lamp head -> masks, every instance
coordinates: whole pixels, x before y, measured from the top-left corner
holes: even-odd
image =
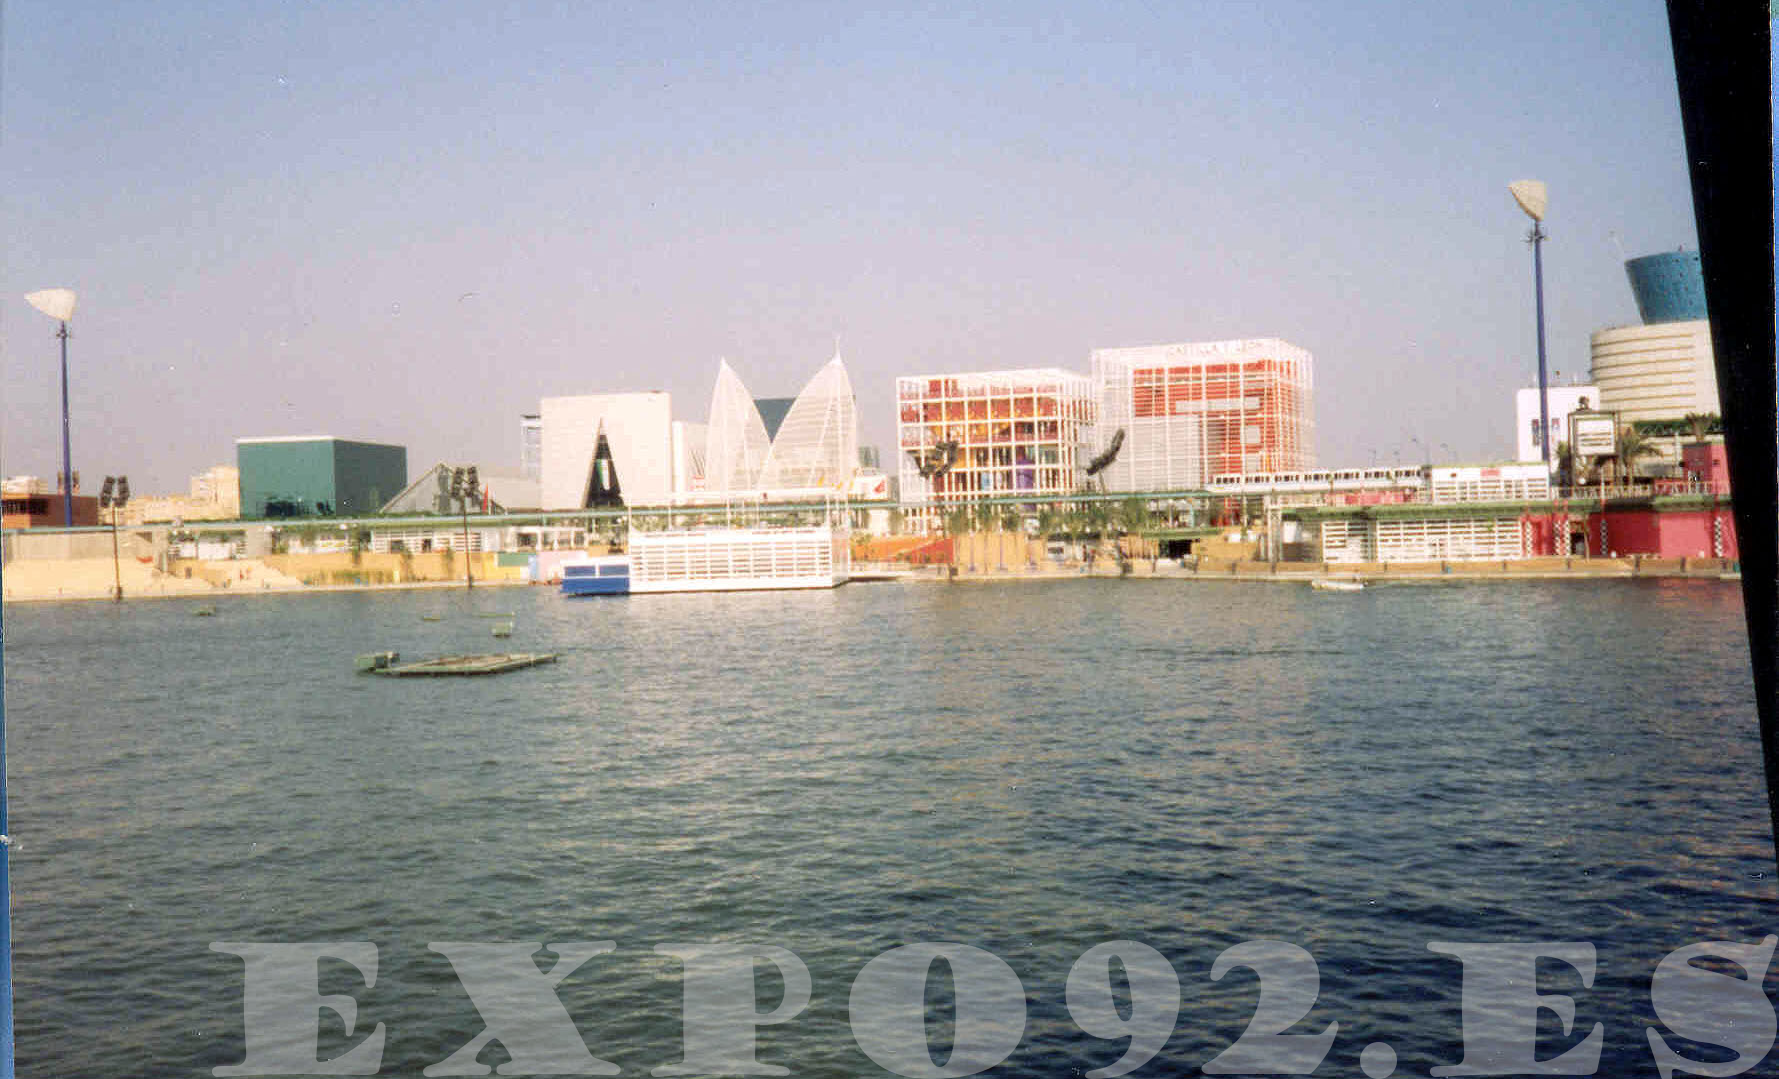
[[[60,322],[68,322],[72,317],[77,297],[73,290],[62,288],[37,291],[26,295],[26,301],[39,311]]]
[[[1509,190],[1519,207],[1535,221],[1541,222],[1547,209],[1547,189],[1544,182],[1532,180],[1521,180],[1509,184]]]

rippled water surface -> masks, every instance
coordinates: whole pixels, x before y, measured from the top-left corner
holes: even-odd
[[[1062,991],[1073,961],[1097,942],[1133,938],[1159,949],[1179,972],[1183,999],[1176,1032],[1145,1076],[1194,1070],[1240,1036],[1257,1003],[1251,970],[1209,980],[1216,955],[1240,941],[1274,938],[1307,948],[1320,967],[1320,997],[1296,1033],[1341,1027],[1319,1075],[1357,1075],[1360,1049],[1387,1040],[1407,1076],[1463,1057],[1458,961],[1428,951],[1430,941],[1593,941],[1600,957],[1594,987],[1553,963],[1539,987],[1576,999],[1575,1036],[1542,1013],[1543,1057],[1605,1023],[1604,1074],[1649,1074],[1650,973],[1663,954],[1698,940],[1757,940],[1779,924],[1739,592],[1715,581],[1506,582],[1385,586],[1350,595],[1248,583],[1075,580],[994,585],[854,585],[829,593],[565,600],[543,588],[232,598],[201,620],[179,601],[6,607],[5,632],[20,1075],[200,1075],[243,1060],[242,960],[210,950],[211,941],[374,941],[381,961],[374,989],[343,966],[323,966],[322,989],[359,998],[357,1033],[323,1013],[324,1056],[387,1024],[383,1074],[420,1075],[484,1026],[434,941],[617,941],[560,986],[593,1053],[636,1075],[680,1060],[680,966],[657,943],[774,943],[801,956],[814,978],[809,1010],[759,1034],[759,1059],[807,1076],[879,1075],[848,1029],[848,988],[867,960],[908,941],[959,941],[998,954],[1025,984],[1025,1038],[996,1074],[1063,1076],[1116,1061],[1124,1043],[1088,1038],[1071,1022]],[[354,674],[355,652],[492,650],[490,611],[516,612],[512,650],[561,651],[559,664],[488,679],[393,680]],[[934,1004],[934,1052],[943,1060],[949,1010]],[[774,1006],[779,979],[760,975],[760,1011]]]

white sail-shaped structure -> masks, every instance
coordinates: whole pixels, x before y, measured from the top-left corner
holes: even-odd
[[[770,442],[764,424],[748,390],[725,360],[720,365],[711,402],[705,437],[704,464],[704,491],[711,494],[741,494],[758,490],[760,475],[769,457]]]
[[[843,488],[855,473],[858,463],[856,405],[849,378],[840,356],[835,356],[803,388],[785,417],[772,443],[758,482],[760,488],[775,491],[822,489],[833,491]]]

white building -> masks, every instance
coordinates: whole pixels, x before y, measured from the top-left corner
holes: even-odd
[[[19,475],[5,478],[0,489],[7,495],[41,495],[49,493],[49,484],[40,477],[29,475]]]
[[[542,509],[578,509],[601,505],[661,505],[672,503],[725,501],[731,498],[789,500],[842,496],[858,469],[856,403],[844,365],[838,356],[819,370],[791,405],[775,440],[769,437],[753,398],[729,364],[719,363],[707,424],[672,420],[669,395],[665,391],[545,398],[539,412]]]
[[[1598,386],[1564,386],[1547,387],[1550,428],[1549,433],[1553,467],[1557,459],[1556,449],[1569,440],[1568,417],[1571,412],[1601,409],[1601,394]],[[1540,401],[1537,387],[1519,389],[1516,393],[1516,460],[1526,462],[1543,460],[1542,444],[1539,440]]]
[[[1085,376],[1055,368],[905,376],[897,379],[899,471],[901,498],[919,505],[910,524],[918,531],[936,528],[947,512],[986,498],[1075,494],[1083,487],[1086,467],[1099,447],[1095,440],[1096,405],[1093,382]]]
[[[540,404],[542,509],[567,510],[586,508],[602,500],[600,492],[617,493],[625,504],[666,504],[674,495],[673,440],[670,395],[661,391],[544,398]]]
[[[1711,414],[1721,413],[1709,321],[1701,319],[1604,329],[1591,334],[1591,379],[1600,392],[1597,408],[1617,413],[1620,425],[1641,421],[1678,420],[1690,413]]]
[[[1413,505],[1393,506],[1359,515],[1333,517],[1322,521],[1319,528],[1319,559],[1328,563],[1517,560],[1534,555],[1534,539],[1521,508],[1501,504],[1546,502],[1551,496],[1550,475],[1540,461],[1482,465],[1432,466],[1426,469],[1425,511]],[[1469,512],[1453,512],[1451,506],[1472,504]]]
[[[702,489],[706,470],[706,454],[708,442],[708,425],[675,420],[671,426],[672,477],[673,488],[677,495],[682,496]]]
[[[1202,489],[1217,475],[1289,472],[1314,468],[1313,359],[1309,351],[1275,338],[1266,338],[1094,350],[1091,371],[1099,403],[1099,421],[1104,439],[1122,427],[1126,443],[1103,477],[1107,489],[1139,491]]]
[[[526,414],[521,417],[520,432],[521,443],[520,466],[521,475],[534,481],[541,480],[542,463],[541,442],[542,426],[541,417],[536,414]]]

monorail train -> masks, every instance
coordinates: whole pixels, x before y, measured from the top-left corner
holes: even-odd
[[[1359,469],[1240,474],[1224,474],[1213,477],[1209,485],[1209,490],[1239,493],[1286,492],[1292,491],[1368,490],[1418,488],[1428,483],[1431,477],[1430,469],[1424,466],[1397,466]]]

